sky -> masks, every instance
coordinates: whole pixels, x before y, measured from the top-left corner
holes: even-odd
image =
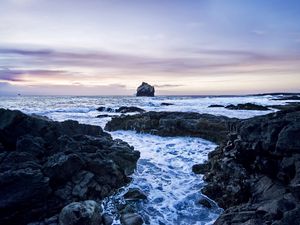
[[[157,95],[201,95],[244,94],[278,92],[300,92],[300,1],[294,0],[145,0],[1,0],[0,5],[0,95],[84,95],[133,95],[142,81],[155,85]]]

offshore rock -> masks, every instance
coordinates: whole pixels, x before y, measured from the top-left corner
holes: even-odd
[[[152,86],[147,83],[143,82],[137,89],[136,97],[137,96],[145,96],[154,97],[154,95],[155,91],[154,86]]]

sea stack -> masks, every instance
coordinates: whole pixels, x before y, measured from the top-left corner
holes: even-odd
[[[136,97],[137,96],[145,96],[154,97],[154,95],[155,91],[154,86],[152,86],[145,82],[143,82],[137,89]]]

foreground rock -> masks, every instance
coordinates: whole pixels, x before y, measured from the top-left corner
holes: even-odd
[[[0,224],[16,224],[21,225],[33,221],[38,221],[56,214],[66,205],[72,202],[90,199],[99,200],[111,194],[118,188],[129,182],[127,175],[133,172],[140,154],[126,143],[120,140],[113,140],[109,134],[102,131],[101,127],[89,125],[82,125],[75,121],[55,122],[26,115],[18,111],[0,109],[0,145],[1,149],[0,156]]]
[[[145,96],[154,97],[154,95],[155,91],[154,86],[152,86],[147,83],[143,82],[137,89],[136,97],[137,96]]]
[[[94,201],[90,200],[86,200],[88,201],[80,202],[74,202],[64,207],[61,212],[59,216],[59,225],[101,225],[102,223],[102,210],[98,203]]]
[[[209,154],[209,161],[205,165],[193,167],[197,172],[201,172],[205,174],[204,179],[208,183],[202,191],[205,194],[216,201],[220,206],[226,210],[215,223],[217,225],[231,224],[232,225],[258,225],[262,224],[281,225],[295,225],[299,224],[300,214],[300,125],[300,107],[289,111],[283,111],[263,116],[251,118],[242,122],[237,135],[231,135],[227,143]]]
[[[129,213],[121,215],[121,219],[120,220],[123,225],[142,225],[144,222],[142,218],[139,214],[135,213]]]
[[[239,120],[230,118],[223,116],[217,116],[205,114],[178,112],[149,112],[135,115],[126,115],[114,118],[106,124],[105,129],[109,131],[122,130],[134,130],[138,132],[144,132],[162,136],[194,136],[204,138],[219,143],[223,141],[227,136],[228,133],[236,130],[236,126],[238,126]]]
[[[255,110],[264,111],[269,110],[269,108],[264,106],[251,103],[247,103],[243,104],[233,105],[232,104],[225,107],[226,109],[235,110]]]

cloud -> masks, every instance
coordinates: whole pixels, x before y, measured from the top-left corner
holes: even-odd
[[[161,85],[154,85],[154,87],[159,88],[168,88],[181,87],[185,85],[173,84],[163,84]]]
[[[182,49],[175,49],[172,55],[163,57],[156,57],[152,56],[127,54],[105,51],[60,51],[48,49],[26,49],[0,48],[0,55],[6,67],[11,68],[11,70],[5,70],[0,71],[0,77],[5,80],[18,81],[25,74],[29,74],[32,76],[55,76],[66,77],[85,76],[112,77],[150,75],[159,77],[162,73],[166,76],[194,76],[198,77],[207,74],[243,73],[249,70],[264,71],[266,66],[272,73],[272,67],[274,72],[278,71],[278,65],[282,65],[281,70],[299,69],[300,53],[290,54],[283,53],[275,55],[266,54],[254,51],[229,49],[192,49],[188,48]],[[53,68],[65,68],[61,70],[53,70]],[[185,57],[174,57],[177,55],[185,55]],[[92,70],[95,72],[83,72],[86,70]],[[35,70],[29,69],[25,67],[36,68]]]

